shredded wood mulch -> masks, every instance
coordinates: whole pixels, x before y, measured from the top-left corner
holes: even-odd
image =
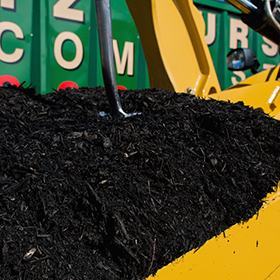
[[[0,89],[0,279],[143,279],[183,254],[202,245],[208,240],[236,223],[247,220],[259,210],[262,204],[261,200],[276,186],[280,177],[280,123],[261,112],[245,106],[241,103],[234,104],[212,100],[202,100],[186,94],[178,94],[158,89],[151,89],[120,92],[123,107],[126,112],[142,112],[134,117],[116,120],[109,116],[101,117],[100,112],[109,112],[106,95],[103,88],[85,88],[74,90],[63,90],[43,96],[30,89],[9,87]]]

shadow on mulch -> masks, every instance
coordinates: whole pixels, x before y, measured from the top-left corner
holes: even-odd
[[[98,112],[109,112],[104,88],[84,88],[76,90],[64,90],[44,96],[36,94],[34,89],[0,88],[0,279],[143,279],[183,254],[203,244],[208,240],[236,223],[247,220],[255,214],[261,206],[261,201],[279,181],[280,123],[264,114],[240,103],[234,104],[212,100],[202,100],[186,94],[178,94],[158,89],[124,91],[120,93],[125,112],[142,112],[142,114],[130,118],[115,120],[109,116],[101,117]]]

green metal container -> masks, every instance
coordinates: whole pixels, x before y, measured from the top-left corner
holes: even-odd
[[[35,85],[38,92],[45,94],[59,88],[63,82],[70,81],[80,87],[88,86],[92,87],[102,85],[103,86],[94,1],[90,0],[71,1],[61,0],[26,0],[22,1],[12,0],[1,0],[0,5],[0,86],[7,83],[18,84],[23,83]],[[195,4],[202,13],[206,23],[206,41],[209,47],[222,89],[226,88],[250,75],[249,71],[232,73],[226,69],[226,55],[231,48],[240,47],[251,47],[261,63],[261,70],[278,64],[278,47],[251,30],[239,20],[239,12],[228,4],[219,1],[207,0],[194,0]],[[128,89],[149,88],[149,81],[145,59],[137,30],[124,0],[112,0],[113,43],[115,60],[117,85],[122,86]]]

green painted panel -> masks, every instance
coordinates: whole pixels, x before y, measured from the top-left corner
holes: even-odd
[[[74,81],[79,87],[103,85],[98,38],[96,18],[94,1],[90,0],[75,1],[69,6],[69,2],[60,0],[45,0],[41,1],[33,0],[26,1],[11,0],[0,3],[0,29],[1,33],[0,56],[0,75],[13,75],[21,84],[24,80],[28,84],[33,83],[36,87],[38,92],[46,93],[58,88],[63,81]],[[112,1],[112,13],[114,48],[117,84],[129,89],[149,87],[146,63],[137,30],[124,0]]]
[[[47,53],[49,54],[46,63],[45,86],[41,85],[43,92],[58,88],[61,83],[68,80],[75,82],[79,87],[86,86],[94,86],[103,85],[98,38],[95,9],[94,1],[89,0],[77,1],[69,8],[58,5],[63,1],[52,0],[48,0],[44,14],[47,14],[46,31],[45,37]],[[146,62],[144,58],[142,49],[137,30],[124,0],[112,1],[112,13],[113,31],[116,77],[117,85],[123,86],[129,89],[133,89],[139,87],[148,87]]]
[[[76,83],[80,86],[86,86],[88,83],[88,76],[87,76],[89,57],[89,38],[91,34],[90,17],[91,19],[92,6],[91,1],[78,1],[76,5],[72,8],[59,4],[63,1],[49,0],[46,7],[47,21],[46,36],[47,40],[46,41],[48,53],[47,77],[46,82],[53,88],[57,89],[62,82],[70,80]]]
[[[23,1],[18,1],[13,0],[0,3],[0,36],[1,40],[0,49],[0,76],[5,75],[11,75],[17,79],[21,84],[24,80],[27,84],[31,84],[31,74],[29,71],[33,57],[32,48],[32,44],[36,37],[33,33],[33,24],[32,20],[33,10],[33,1],[29,0]],[[0,85],[4,82],[1,77]],[[26,21],[21,19],[26,18]]]

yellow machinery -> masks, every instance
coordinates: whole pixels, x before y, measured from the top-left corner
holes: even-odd
[[[132,14],[138,30],[148,66],[150,82],[150,87],[163,88],[178,92],[191,92],[199,96],[203,96],[220,91],[220,87],[207,45],[204,40],[205,28],[203,19],[196,8],[191,1],[172,1],[168,0],[152,1],[145,1],[127,0],[128,6]]]
[[[204,39],[205,29],[203,18],[192,2],[188,0],[126,0],[138,30],[147,62],[151,87],[162,88],[178,92],[188,92],[202,98],[213,98],[219,100],[228,100],[232,102],[243,101],[245,105],[249,105],[266,113],[275,118],[280,120],[280,84],[279,80],[280,66],[256,74],[244,81],[222,92],[220,87],[208,48]],[[208,241],[199,249],[195,249],[161,269],[154,276],[150,276],[148,280],[218,279],[280,279],[280,243],[277,238],[280,233],[280,192],[277,185],[274,192],[268,195],[258,213],[247,222],[234,225],[219,236],[215,237]],[[267,0],[262,1],[230,0],[229,2],[242,12],[243,21],[269,39],[278,44],[280,40],[280,26],[278,22],[278,0],[273,1]],[[111,75],[105,82],[107,93],[116,109],[112,107],[116,114],[125,114],[121,109],[117,93],[112,86],[115,78]],[[103,61],[110,57],[110,53],[105,53]],[[110,40],[110,36],[106,39]]]
[[[280,72],[280,68],[278,65],[277,67],[267,70],[261,72],[251,77],[224,91],[211,95],[211,98],[219,100],[229,100],[233,102],[243,101],[245,105],[248,105],[260,110],[279,120],[280,120],[280,99],[278,98],[280,93],[280,82],[278,81],[279,77],[278,76]]]
[[[205,243],[201,248],[192,250],[172,263],[158,271],[155,277],[151,276],[147,280],[161,280],[174,279],[178,280],[189,279],[193,280],[210,279],[235,279],[255,279],[266,279],[273,280],[280,279],[280,244],[277,239],[280,232],[280,191],[268,195],[267,199],[257,214],[246,223],[236,224],[218,236],[213,238]]]
[[[279,106],[277,106],[279,90],[278,75],[279,67],[259,73],[233,87],[225,91],[221,91],[208,47],[204,39],[205,29],[205,25],[202,16],[194,5],[192,1],[188,0],[126,0],[128,6],[130,10],[137,27],[147,62],[151,87],[162,88],[178,92],[186,92],[194,94],[199,97],[209,97],[220,100],[228,100],[235,102],[242,100],[245,104],[258,108],[276,118],[279,113]],[[260,17],[258,8],[248,1],[236,0],[228,1],[244,12],[245,20],[250,14],[254,17]],[[276,31],[277,26],[269,25],[270,20],[267,17],[261,27],[268,31],[269,39],[273,40],[275,43],[279,43],[280,33],[280,28]],[[257,24],[256,31],[265,32]],[[251,27],[254,28],[254,22]]]

